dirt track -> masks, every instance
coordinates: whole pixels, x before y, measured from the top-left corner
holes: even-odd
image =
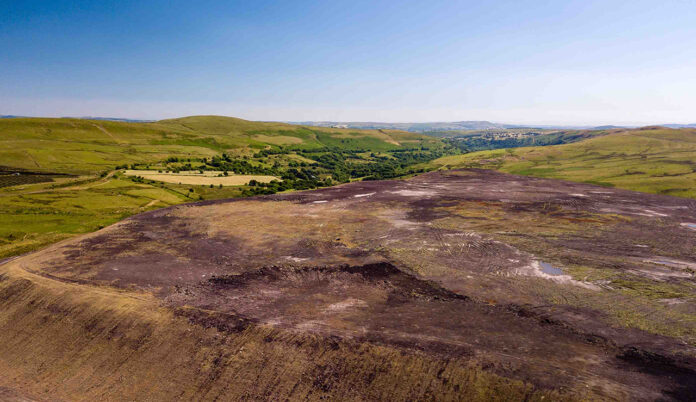
[[[361,182],[320,190],[248,199],[203,202],[143,213],[84,238],[65,242],[16,261],[25,269],[58,280],[153,292],[167,307],[188,318],[192,324],[218,328],[223,333],[232,333],[250,326],[271,326],[283,331],[318,335],[358,345],[365,342],[399,348],[406,353],[422,353],[441,359],[468,359],[501,376],[527,381],[536,387],[601,398],[658,399],[685,399],[696,394],[696,310],[694,284],[696,237],[696,201],[574,183],[514,176],[487,171],[472,170],[429,173],[404,181]],[[547,265],[555,267],[552,275],[541,269]]]

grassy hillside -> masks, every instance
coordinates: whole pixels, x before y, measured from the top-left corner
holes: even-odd
[[[138,212],[184,202],[271,193],[285,190],[314,188],[357,179],[392,177],[411,172],[410,166],[443,155],[446,147],[440,140],[412,133],[382,130],[345,130],[248,121],[221,116],[195,116],[149,123],[120,122],[97,120],[28,118],[0,119],[0,258],[29,251],[76,234],[93,231]],[[184,180],[164,182],[151,180],[161,172],[188,171],[203,171],[217,176],[222,170],[232,174],[197,184]],[[125,168],[153,171],[151,175],[126,176]],[[282,181],[266,183],[258,177],[279,177]],[[257,182],[248,186],[238,173]],[[226,187],[235,177],[237,186]]]
[[[93,231],[138,212],[198,199],[198,192],[189,196],[188,189],[177,186],[164,187],[153,184],[138,183],[115,176],[106,178],[96,178],[86,177],[57,179],[53,182],[0,188],[0,258],[6,257],[34,250],[48,244],[79,234]],[[224,190],[233,196],[232,190]]]
[[[234,118],[217,116],[195,116],[149,123],[134,123],[97,120],[29,118],[0,119],[0,165],[33,170],[81,174],[98,172],[110,169],[122,164],[141,163],[154,163],[170,157],[187,158],[211,157],[226,152],[240,152],[250,149],[261,149],[286,145],[296,149],[316,149],[329,146],[349,150],[365,149],[372,151],[385,151],[416,146],[422,144],[438,144],[437,140],[415,134],[395,131],[373,130],[347,130],[297,126],[279,123],[252,122]]]
[[[430,162],[427,166],[437,168],[480,167],[495,169],[509,173],[592,183],[645,192],[696,198],[696,129],[671,129],[659,127],[647,127],[642,129],[617,131],[607,135],[569,144],[544,147],[533,147],[486,151],[440,158]]]

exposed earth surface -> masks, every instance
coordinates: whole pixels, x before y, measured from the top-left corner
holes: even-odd
[[[132,398],[150,384],[148,398],[247,399],[542,399],[687,400],[696,396],[696,200],[473,169],[432,172],[405,180],[357,182],[319,190],[186,204],[139,214],[89,235],[71,239],[0,265],[0,326],[2,386],[26,392],[46,399]],[[84,380],[86,361],[95,383]],[[41,326],[46,344],[31,330]],[[19,351],[38,348],[29,358]],[[165,346],[170,338],[179,346]]]

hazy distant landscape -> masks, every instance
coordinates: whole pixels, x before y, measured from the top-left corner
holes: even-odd
[[[470,131],[496,130],[517,129],[524,129],[567,130],[571,129],[578,130],[602,130],[624,128],[635,128],[638,126],[632,125],[624,126],[608,125],[592,126],[533,124],[529,125],[496,123],[485,121],[436,122],[424,123],[395,123],[373,122],[340,122],[318,121],[308,121],[306,122],[288,122],[292,124],[322,127],[352,128],[361,129],[391,129],[422,133],[431,132],[447,132]],[[663,124],[653,124],[653,125],[671,128],[696,128],[696,123],[688,124],[682,124],[667,123]]]

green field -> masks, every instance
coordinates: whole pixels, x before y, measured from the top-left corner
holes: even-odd
[[[651,127],[642,129],[620,131],[570,144],[541,147],[532,147],[483,151],[440,158],[427,164],[427,168],[452,168],[473,167],[490,168],[509,173],[590,183],[645,192],[696,198],[696,129],[672,129]]]
[[[211,189],[207,186],[165,185],[156,182],[138,183],[118,175],[105,178],[96,178],[88,176],[58,179],[50,183],[42,183],[0,188],[0,259],[33,250],[80,233],[92,232],[136,213],[204,198],[219,198],[239,196],[241,189],[236,187],[227,187]]]

